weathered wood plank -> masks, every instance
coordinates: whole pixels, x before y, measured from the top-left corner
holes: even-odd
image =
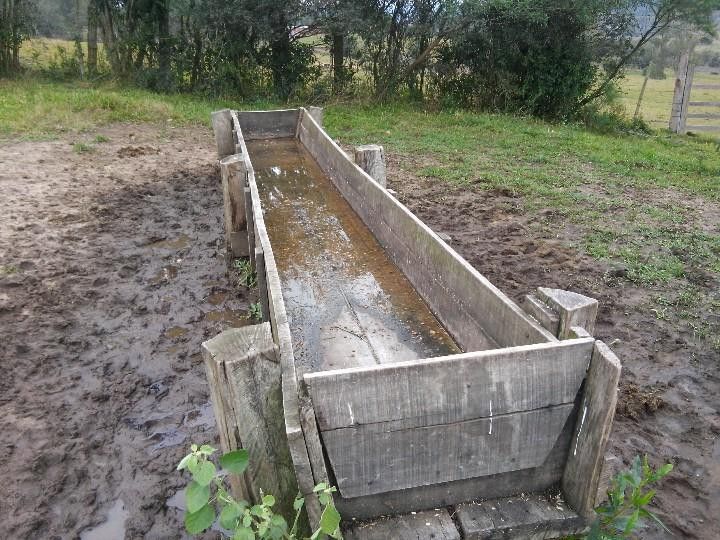
[[[532,294],[525,295],[525,310],[532,316],[546,329],[555,335],[558,335],[560,324],[560,319],[558,314],[554,311],[544,302]]]
[[[321,431],[372,423],[417,419],[419,425],[445,424],[573,402],[584,378],[593,348],[593,339],[580,339],[556,343],[531,345],[375,366],[305,374],[304,378],[313,402]]]
[[[537,290],[538,297],[552,308],[559,315],[559,327],[557,335],[560,339],[569,339],[572,327],[582,327],[591,335],[594,331],[599,305],[598,300],[573,292],[559,289],[540,287]]]
[[[460,480],[348,499],[338,498],[336,504],[344,519],[368,519],[376,516],[406,513],[412,511],[444,507],[481,499],[513,496],[519,493],[543,492],[559,484],[565,466],[577,415],[579,398],[571,415],[568,419],[555,445],[542,465],[534,468]]]
[[[218,158],[222,159],[235,153],[235,143],[233,137],[233,129],[230,109],[224,109],[211,113],[211,121],[217,147]]]
[[[686,125],[686,131],[700,132],[701,131],[720,131],[720,125],[705,125],[701,126],[695,125]]]
[[[298,109],[288,109],[284,110],[260,111],[236,111],[242,131],[243,139],[247,140],[292,137],[295,136],[300,110]]]
[[[241,239],[247,235],[241,234],[247,227],[245,194],[244,189],[246,169],[243,157],[238,155],[231,155],[221,160],[220,165],[223,195],[224,217],[227,251],[231,257],[240,257],[248,255],[247,246],[247,240]]]
[[[455,512],[464,540],[503,540],[509,538],[516,540],[538,540],[561,537],[580,532],[585,526],[584,520],[560,498],[531,494],[522,496],[489,500],[459,505]]]
[[[354,152],[354,159],[355,163],[380,185],[385,188],[387,183],[384,150],[380,145],[373,144],[371,145],[364,145],[355,147]]]
[[[617,390],[621,369],[620,361],[602,341],[596,341],[588,374],[583,398],[567,464],[563,476],[562,487],[565,498],[578,513],[585,517],[591,517],[601,476],[604,453],[612,425],[617,399]]]
[[[691,101],[688,104],[691,106],[716,107],[720,107],[720,101]]]
[[[720,89],[720,84],[712,84],[698,83],[694,83],[692,87],[693,90],[698,89]]]
[[[259,296],[259,301],[261,309],[261,314],[263,322],[266,322],[270,320],[270,314],[267,282],[265,256],[263,249],[259,247],[255,247],[255,258],[257,281],[257,288]]]
[[[536,467],[543,463],[554,446],[573,408],[571,404],[448,424],[414,427],[405,429],[375,424],[322,432],[323,442],[335,475],[338,489],[342,497],[349,498],[403,489]]]
[[[239,486],[239,494],[254,502],[260,500],[260,490],[274,494],[283,513],[292,512],[292,506],[297,487],[295,473],[288,449],[282,410],[281,373],[270,325],[265,323],[225,331],[203,344],[203,354],[212,392],[213,404],[221,434],[221,443],[225,452],[239,448],[246,448],[250,456],[250,464]]]
[[[720,114],[716,113],[704,113],[700,112],[702,113],[691,113],[687,115],[687,118],[692,119],[706,119],[711,120],[716,119],[720,119]]]
[[[720,68],[708,66],[695,66],[695,71],[698,72],[705,73],[720,74]]]
[[[298,137],[386,250],[396,265],[400,268],[460,346],[467,350],[475,350],[478,334],[487,335],[501,346],[508,346],[551,341],[556,341],[554,337],[529,317],[515,304],[448,246],[433,232],[349,159],[341,149],[317,125],[309,115],[303,115],[298,130]],[[446,309],[445,304],[448,290],[463,303],[463,310]],[[463,314],[461,328],[456,324],[458,313]],[[432,281],[426,279],[428,274],[432,275]]]
[[[446,540],[460,540],[460,535],[446,509],[433,510],[404,515],[380,518],[371,522],[355,523],[344,529],[343,533],[346,540],[414,540],[423,539]]]

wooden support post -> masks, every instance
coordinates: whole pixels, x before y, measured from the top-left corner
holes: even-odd
[[[562,477],[562,489],[566,500],[579,514],[587,519],[592,519],[604,462],[604,454],[611,429],[617,401],[617,392],[621,369],[620,362],[613,352],[602,341],[596,341],[586,381],[584,394],[571,444],[567,463]]]
[[[355,163],[366,172],[383,187],[386,187],[386,171],[384,153],[383,147],[379,145],[364,145],[355,147]]]
[[[559,289],[554,289],[539,287],[536,294],[527,296],[526,310],[536,318],[545,328],[554,333],[559,339],[570,339],[575,336],[572,327],[583,327],[591,336],[594,331],[598,308],[598,300],[576,293]],[[558,317],[556,322],[553,312]]]
[[[217,146],[218,158],[222,159],[235,153],[235,143],[234,139],[231,112],[228,108],[211,113],[211,120]]]
[[[688,109],[691,97],[691,92],[693,84],[694,74],[694,65],[689,64],[687,70],[684,87],[683,97],[683,101],[680,118],[680,124],[679,133],[683,134],[687,132],[687,127]]]
[[[244,187],[244,198],[246,211],[247,231],[248,252],[250,257],[251,268],[256,271],[255,254],[255,248],[256,244],[255,239],[255,223],[252,202],[251,191],[249,187]]]
[[[306,109],[310,115],[321,128],[323,126],[324,114],[324,108],[315,106],[311,106]]]
[[[265,264],[264,252],[262,248],[256,247],[254,252],[255,254],[255,268],[257,279],[257,286],[262,314],[262,321],[267,323],[270,319],[269,315],[270,311],[268,295],[266,269]]]
[[[269,322],[261,324],[226,330],[214,338],[202,344],[203,357],[223,453],[243,447],[248,451],[250,459],[249,466],[242,478],[231,476],[231,486],[236,496],[257,504],[260,499],[260,489],[275,496],[277,504],[274,508],[280,515],[294,515],[293,502],[298,490],[294,469],[290,455],[285,430],[281,384],[281,369]]]
[[[686,96],[686,85],[689,63],[689,53],[684,53],[680,59],[676,76],[672,106],[669,127],[670,131],[677,133],[682,133],[682,127],[684,123],[683,118],[683,110],[687,110],[687,101],[689,101],[689,92]]]
[[[220,164],[223,194],[226,247],[228,255],[227,262],[230,266],[232,258],[248,256],[248,237],[245,233],[247,226],[245,192],[246,165],[241,156],[231,155],[221,160]]]

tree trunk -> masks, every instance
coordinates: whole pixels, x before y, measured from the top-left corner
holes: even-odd
[[[646,74],[640,92],[633,119],[637,119],[639,116],[642,102],[648,81],[649,75]]]
[[[159,85],[161,90],[168,91],[171,85],[170,66],[170,58],[171,54],[170,45],[170,17],[169,0],[163,0],[160,4],[158,15],[158,33],[159,43],[158,52],[159,72],[160,78]]]
[[[332,50],[333,72],[333,94],[338,95],[342,93],[344,89],[345,80],[344,59],[344,35],[340,33],[333,33],[332,38]]]
[[[98,18],[97,3],[93,0],[88,1],[87,18],[87,43],[88,49],[87,64],[88,72],[92,77],[97,71],[97,58],[98,42],[97,43]]]

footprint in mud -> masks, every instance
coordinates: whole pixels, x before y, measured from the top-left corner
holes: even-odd
[[[125,537],[125,522],[129,516],[129,512],[125,508],[124,502],[119,498],[113,505],[109,511],[106,521],[95,527],[80,533],[80,540],[123,540]]]

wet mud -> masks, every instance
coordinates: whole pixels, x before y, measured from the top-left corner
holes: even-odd
[[[93,539],[112,540],[126,538],[174,539],[183,537],[182,510],[172,502],[182,498],[182,486],[188,481],[174,468],[192,442],[216,442],[217,434],[199,349],[201,342],[228,327],[246,324],[248,300],[228,282],[225,272],[221,195],[211,133],[204,129],[177,130],[146,126],[117,126],[52,142],[6,142],[0,145],[0,322],[2,336],[0,391],[0,428],[3,458],[0,468],[6,490],[0,502],[0,538]],[[78,138],[92,139],[102,133],[111,142],[95,145],[92,152],[77,154],[71,148]]]
[[[264,217],[280,274],[293,340],[295,358],[300,371],[319,371],[433,357],[459,352],[458,348],[404,276],[391,261],[370,232],[303,146],[295,139],[248,141],[248,149],[265,209]]]

